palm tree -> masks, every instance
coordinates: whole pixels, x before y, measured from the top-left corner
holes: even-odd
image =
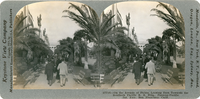
[[[28,58],[32,57],[30,56],[32,53],[30,46],[28,44],[29,39],[34,36],[36,31],[39,31],[39,29],[35,28],[28,28],[32,25],[26,25],[25,27],[23,21],[27,18],[19,15],[17,15],[15,19],[14,30],[14,43],[15,47],[14,45],[15,50],[13,51],[23,50],[28,52],[27,56],[28,54],[27,58]]]
[[[59,44],[60,43],[55,50],[55,54],[58,54],[59,56],[62,55],[60,56],[66,59],[67,57],[69,61],[73,61],[73,57],[74,47],[74,40],[72,38],[68,37],[65,39],[59,40]]]
[[[77,36],[86,39],[87,41],[95,43],[98,47],[100,49],[104,47],[107,47],[112,48],[118,50],[120,50],[119,49],[115,42],[116,39],[112,36],[114,35],[123,33],[121,32],[127,28],[123,27],[115,27],[120,23],[112,24],[114,25],[109,25],[109,24],[114,16],[109,17],[108,19],[102,20],[98,18],[98,16],[94,10],[88,6],[84,5],[80,5],[82,6],[80,7],[74,4],[70,3],[71,6],[68,8],[73,8],[79,12],[77,13],[76,13],[72,11],[68,10],[64,10],[63,12],[67,12],[68,14],[68,16],[63,16],[69,18],[76,22],[82,29],[79,30],[75,32],[74,36],[76,37]],[[97,59],[98,63],[98,67],[102,66],[101,65],[100,59],[101,55],[101,50],[99,50],[97,51],[99,59],[98,57]]]
[[[162,42],[163,46],[163,60],[167,63],[165,64],[170,64],[171,63],[170,58],[170,56],[174,53],[170,53],[173,51],[175,43],[174,45],[174,41],[170,39],[166,39],[166,36],[163,36],[162,38],[163,40],[163,44]]]
[[[155,58],[155,55],[153,54],[157,53],[157,57],[156,55],[157,60],[162,60],[162,49],[163,51],[162,42],[162,38],[158,36],[156,36],[150,39],[148,39],[148,44],[145,44],[144,53],[147,53],[149,55],[153,55]]]
[[[142,52],[134,42],[131,38],[125,35],[121,36],[123,35],[116,35],[116,39],[118,39],[116,41],[117,47],[118,45],[121,52],[121,55],[124,55],[120,57],[122,58],[126,58],[130,56],[136,56],[136,54],[141,54]],[[125,61],[127,61],[126,59]]]
[[[42,58],[49,56],[52,56],[53,53],[52,50],[50,50],[49,46],[44,42],[46,41],[43,41],[36,33],[36,36],[34,36],[30,39],[29,40],[28,42],[27,42],[31,49],[33,53],[33,57],[32,55],[33,60],[37,63],[41,63],[41,60],[44,60]]]
[[[176,40],[179,41],[180,41],[184,42],[185,40],[185,31],[184,20],[179,10],[174,7],[174,6],[167,4],[166,4],[159,2],[159,3],[156,7],[158,8],[155,8],[150,11],[155,11],[156,13],[157,14],[152,14],[152,16],[156,16],[163,20],[168,26],[169,26],[171,27],[167,29],[162,33],[166,33],[166,36],[167,35],[173,38],[174,43],[174,47],[173,52],[174,59],[176,59]],[[159,7],[166,9],[164,10],[166,11],[159,10],[158,7]],[[162,34],[164,35],[165,35],[165,34]]]
[[[36,28],[33,28],[31,24],[26,25],[25,23],[24,25],[24,21],[27,17],[22,15],[18,15],[15,17],[14,28],[13,26],[14,38],[14,60],[18,60],[17,58],[21,57],[23,59],[19,61],[20,62],[25,62],[29,65],[28,66],[32,66],[30,65],[34,60],[39,61],[42,56],[46,56],[50,54],[51,52],[51,51],[47,45],[44,42],[37,34],[40,30]],[[15,64],[16,62],[15,66],[17,66],[18,62],[17,63],[16,61]],[[20,68],[21,67],[17,68],[20,69]],[[21,72],[20,72],[18,73],[23,73]],[[31,67],[27,67],[29,68]]]

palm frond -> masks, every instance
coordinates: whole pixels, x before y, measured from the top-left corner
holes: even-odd
[[[70,3],[70,5],[68,9],[73,8],[78,11],[81,15],[82,16],[85,18],[87,18],[87,16],[85,12],[84,12],[82,8],[72,3]]]
[[[93,35],[90,33],[87,32],[89,31],[82,29],[77,31],[74,33],[74,38],[77,39],[85,38],[85,36],[87,40],[88,39],[90,41],[97,42],[98,37],[97,39],[96,35]]]
[[[157,8],[151,9],[151,11],[155,11],[157,13],[155,14],[150,15],[152,16],[156,16],[163,20],[167,25],[171,27],[170,29],[167,29],[163,31],[163,33],[167,32],[170,33],[170,32],[172,33],[173,31],[173,35],[169,35],[172,36],[175,34],[175,37],[179,40],[185,41],[185,30],[184,21],[182,16],[179,10],[174,7],[174,6],[167,4],[166,4],[159,2],[159,4],[155,7]],[[163,11],[158,9],[158,7],[164,8],[167,12],[167,13]],[[170,37],[164,36],[163,37],[163,38],[167,37],[168,38]]]
[[[22,24],[25,19],[28,17],[26,16],[24,17],[19,21],[16,22],[13,27],[13,30],[17,30],[19,28],[20,24]]]

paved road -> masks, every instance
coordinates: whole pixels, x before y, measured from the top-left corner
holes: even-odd
[[[178,84],[174,84],[172,85],[169,83],[164,82],[161,78],[161,74],[159,73],[157,73],[155,74],[156,80],[153,84],[154,85],[148,86],[148,82],[146,82],[146,79],[143,79],[143,76],[140,81],[142,82],[138,85],[135,83],[134,76],[132,73],[129,73],[125,79],[124,78],[123,82],[118,83],[114,84],[112,88],[114,88],[119,89],[117,88],[124,89],[184,89],[185,87],[180,84],[176,83]]]
[[[178,83],[176,83],[172,85],[170,83],[166,83],[161,79],[161,75],[160,73],[156,73],[155,78],[156,76],[156,80],[152,86],[148,86],[148,82],[144,82],[147,80],[142,78],[141,77],[141,81],[140,85],[138,85],[136,84],[134,79],[132,78],[134,77],[132,73],[128,73],[128,74],[122,82],[118,83],[115,83],[111,88],[110,84],[104,84],[100,87],[103,89],[184,89],[185,87]],[[36,83],[28,83],[24,89],[77,89],[98,89],[92,85],[87,85],[83,86],[82,84],[77,84],[73,79],[73,75],[71,74],[68,75],[68,81],[64,87],[60,87],[60,83],[59,85],[58,80],[55,80],[56,73],[55,75],[54,73],[54,77],[52,86],[49,86],[47,83],[46,76],[43,71],[40,75],[35,82]],[[23,89],[23,85],[13,85],[14,89]],[[90,59],[89,63],[91,64],[94,63],[95,59]],[[185,59],[179,58],[178,57],[177,62],[181,62]]]
[[[102,84],[100,88],[101,89],[184,89],[185,87],[180,84],[175,84],[171,85],[170,83],[165,83],[161,78],[161,77],[160,73],[156,73],[155,78],[156,76],[156,80],[152,86],[148,86],[148,82],[144,82],[147,80],[142,78],[141,77],[141,81],[140,85],[138,85],[136,84],[134,79],[132,78],[134,77],[132,73],[128,73],[128,74],[122,82],[119,83],[115,83],[111,88],[110,84]],[[43,73],[40,74],[40,75],[35,82],[36,83],[28,83],[24,89],[97,89],[100,87],[95,87],[92,85],[86,85],[84,86],[81,84],[76,83],[73,79],[73,75],[71,74],[68,75],[68,82],[66,82],[66,85],[62,87],[60,87],[60,83],[55,78],[56,74],[54,74],[54,77],[52,86],[50,86],[47,84],[46,75]],[[22,89],[22,86],[17,86],[14,88],[21,89]]]
[[[60,87],[60,85],[59,81],[55,79],[56,75],[57,74],[54,74],[53,83],[50,87],[47,83],[46,76],[44,73],[42,73],[35,82],[35,83],[30,84],[26,85],[26,87],[24,88],[29,89],[74,89],[78,88],[77,89],[79,88],[84,89],[93,88],[93,86],[89,85],[90,86],[86,85],[84,86],[81,84],[76,83],[73,79],[73,75],[71,74],[68,75],[68,80],[65,85],[66,86]]]

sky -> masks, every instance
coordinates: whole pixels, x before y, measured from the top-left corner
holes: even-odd
[[[37,22],[37,17],[41,14],[42,19],[41,22],[42,25],[41,28],[42,31],[41,32],[46,28],[46,33],[48,36],[50,44],[50,46],[55,46],[59,44],[59,42],[58,41],[65,38],[70,37],[72,38],[75,31],[76,31],[81,28],[75,23],[75,22],[68,18],[64,17],[61,16],[66,15],[68,14],[64,13],[63,14],[63,10],[67,10],[69,6],[68,2],[58,1],[53,1],[49,2],[45,2],[35,3],[28,5],[28,8],[30,12],[33,17],[33,19],[34,27],[38,27]]]
[[[157,36],[160,36],[161,38],[163,30],[167,29],[168,27],[161,19],[155,16],[149,16],[152,14],[156,14],[150,10],[153,8],[156,8],[156,4],[157,6],[158,2],[152,2],[142,1],[144,2],[138,1],[134,1],[136,2],[123,2],[115,4],[116,5],[118,10],[122,17],[122,22],[123,26],[128,27],[126,23],[126,14],[127,16],[129,12],[130,14],[130,20],[129,33],[131,33],[133,26],[135,31],[135,32],[137,35],[139,43],[143,45],[146,43],[147,43],[147,39]],[[109,7],[105,9],[105,14],[107,11],[108,13],[111,8],[112,10],[112,6],[109,6]],[[164,8],[163,11],[165,11]]]
[[[55,46],[59,44],[59,40],[69,37],[73,38],[73,36],[74,32],[80,29],[80,28],[75,22],[68,18],[64,17],[61,16],[66,15],[68,15],[62,11],[68,9],[69,5],[68,2],[62,1],[49,1],[47,2],[34,3],[29,5],[28,4],[28,8],[33,17],[34,21],[34,26],[37,27],[37,16],[42,15],[42,19],[41,24],[42,22],[41,30],[43,31],[45,27],[46,29],[46,34],[48,35],[50,44],[51,46]],[[122,16],[122,20],[123,26],[127,27],[126,22],[126,16],[129,12],[130,14],[130,32],[134,26],[135,32],[137,35],[139,43],[143,44],[147,43],[147,39],[148,39],[157,35],[162,37],[162,31],[169,27],[161,20],[157,17],[155,16],[151,16],[149,15],[154,13],[150,11],[153,7],[154,9],[158,3],[156,2],[147,2],[135,1],[129,2],[131,1],[128,2],[119,3],[118,2],[117,7]],[[105,9],[104,13],[107,13],[112,8],[110,5],[109,7]]]

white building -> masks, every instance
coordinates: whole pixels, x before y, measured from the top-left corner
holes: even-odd
[[[56,48],[56,46],[49,46],[49,47],[53,52],[53,54]]]

